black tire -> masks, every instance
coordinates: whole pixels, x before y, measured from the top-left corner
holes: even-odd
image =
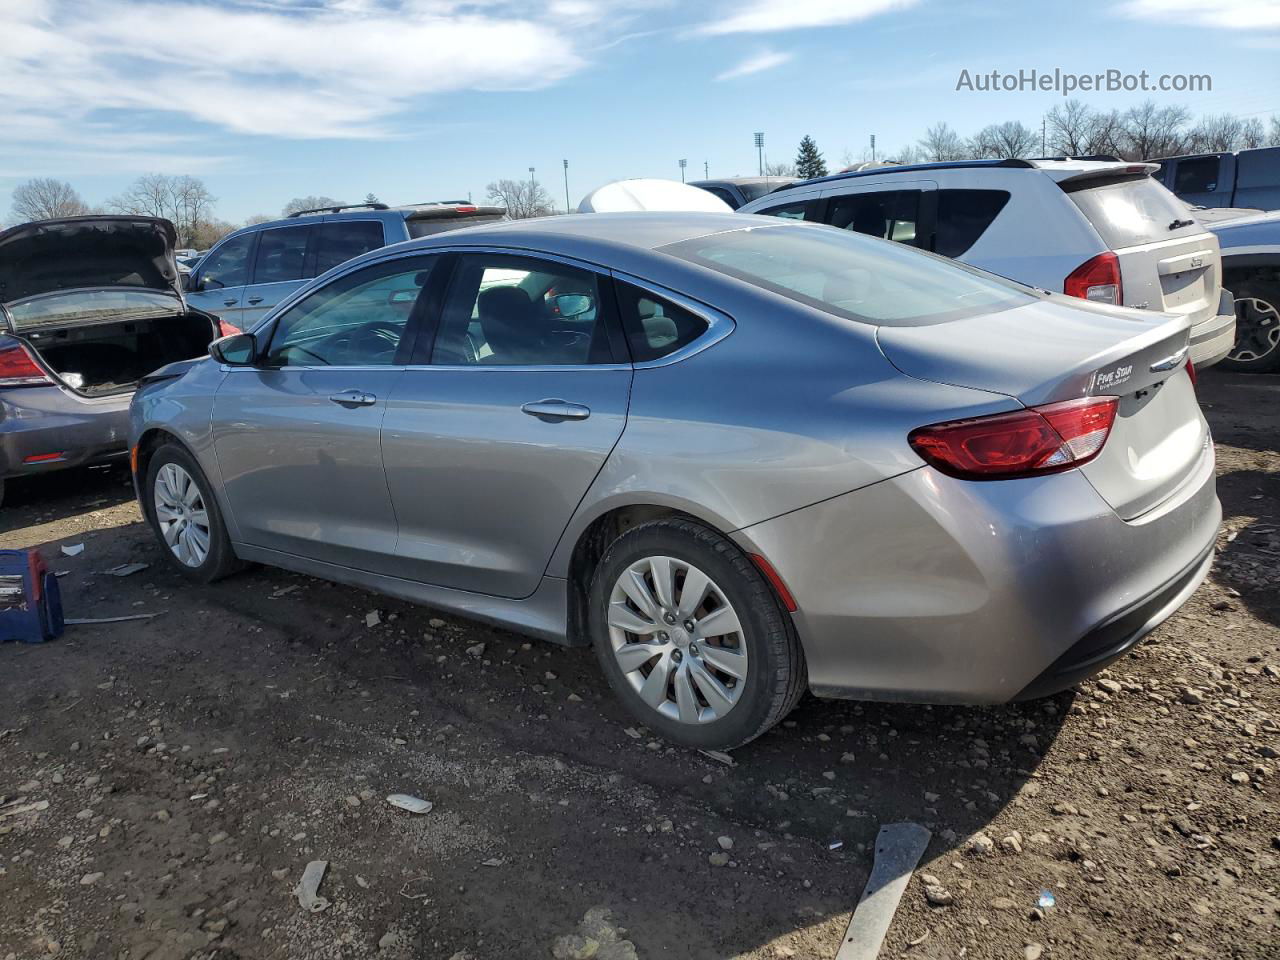
[[[223,578],[243,568],[247,565],[235,555],[216,498],[206,477],[193,457],[180,445],[169,443],[158,448],[150,458],[143,487],[143,503],[146,514],[165,560],[181,575],[192,582],[208,584]],[[199,490],[209,520],[209,548],[202,562],[194,566],[184,563],[167,544],[157,518],[155,506],[155,485],[161,469],[169,464],[177,465],[190,477]]]
[[[791,712],[807,688],[807,674],[802,650],[789,614],[784,610],[774,590],[748,556],[732,542],[710,528],[690,520],[674,518],[653,521],[628,530],[610,545],[594,573],[590,591],[589,623],[593,644],[603,671],[615,693],[635,719],[676,743],[699,749],[727,749],[739,746],[765,733]],[[747,676],[737,702],[721,718],[698,724],[683,723],[647,705],[628,681],[614,654],[608,622],[610,596],[620,576],[633,564],[644,558],[665,556],[694,565],[714,581],[738,616],[748,657]]]
[[[1236,300],[1237,324],[1245,322],[1247,309],[1249,317],[1256,317],[1260,307],[1264,316],[1273,313],[1280,319],[1280,283],[1256,278],[1247,278],[1223,285],[1230,288]],[[1249,359],[1240,359],[1234,355],[1242,345],[1238,329],[1237,343],[1230,354],[1217,364],[1218,369],[1261,374],[1280,372],[1280,342],[1264,355]],[[1246,309],[1243,305],[1243,301],[1251,301]]]

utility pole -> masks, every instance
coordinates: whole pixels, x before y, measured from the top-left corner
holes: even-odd
[[[565,187],[566,209],[566,213],[571,213],[568,176],[569,161],[565,158],[563,161]]]
[[[876,161],[876,138],[875,134],[871,134],[870,139],[871,159],[873,163]]]
[[[1046,133],[1047,129],[1046,116],[1042,114],[1042,143],[1041,156],[1047,156],[1047,140]]]
[[[759,175],[764,176],[763,150],[764,144],[764,132],[756,132],[754,135],[754,142],[758,152]]]
[[[704,179],[709,179],[709,161],[704,160]]]
[[[680,159],[678,162],[681,173],[681,177],[682,183],[686,182],[686,178],[685,171],[688,162],[687,159]]]
[[[528,169],[530,174],[531,190],[528,205],[527,215],[531,217],[535,215],[536,209],[536,190],[535,167],[531,166]]]

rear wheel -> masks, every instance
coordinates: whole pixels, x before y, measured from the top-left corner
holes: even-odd
[[[807,686],[803,657],[790,619],[751,560],[735,544],[699,523],[670,518],[645,524],[626,532],[610,546],[595,573],[591,591],[591,632],[599,661],[614,691],[637,719],[675,742],[698,748],[728,748],[740,745],[769,730],[793,708]]]
[[[154,453],[148,466],[145,489],[148,517],[168,562],[186,578],[196,582],[209,583],[222,578],[241,568],[243,564],[235,555],[210,486],[199,466],[186,450],[174,444],[165,444]]]
[[[1219,365],[1222,369],[1256,373],[1269,373],[1280,371],[1280,283],[1256,279],[1244,279],[1233,285],[1237,321],[1236,341],[1231,351]]]

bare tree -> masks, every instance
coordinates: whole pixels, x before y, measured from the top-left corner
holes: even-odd
[[[1243,122],[1238,144],[1239,149],[1251,149],[1263,146],[1266,141],[1266,134],[1261,120],[1256,117],[1247,119]]]
[[[208,232],[206,228],[213,222],[212,211],[215,200],[201,179],[184,175],[178,176],[155,173],[139,177],[122,193],[107,200],[107,207],[117,212],[165,218],[174,223],[180,247],[199,246],[195,238]]]
[[[244,226],[249,226],[269,222],[277,218],[264,214],[255,214],[245,219]]]
[[[764,175],[771,177],[784,177],[797,176],[796,164],[784,161],[778,162],[766,162],[764,166]]]
[[[1244,121],[1231,114],[1226,113],[1216,116],[1206,116],[1188,133],[1189,147],[1194,152],[1227,152],[1236,148],[1244,132]]]
[[[223,237],[237,228],[234,224],[219,219],[209,219],[201,222],[197,225],[189,236],[189,247],[200,250],[207,249]]]
[[[18,185],[13,191],[12,220],[18,223],[89,214],[90,209],[70,183],[50,178],[35,178]]]
[[[343,202],[324,195],[310,195],[303,197],[296,197],[289,201],[283,209],[282,216],[287,217],[295,213],[303,211],[343,205]]]
[[[918,141],[920,150],[925,160],[932,162],[943,162],[963,159],[969,156],[965,145],[959,134],[948,125],[944,120],[927,129],[924,137]]]
[[[1140,160],[1178,155],[1188,152],[1189,139],[1185,130],[1189,115],[1184,107],[1171,105],[1160,107],[1150,100],[1125,112],[1122,119],[1122,128],[1119,142],[1122,158],[1129,160]]]
[[[1029,156],[1037,149],[1040,137],[1020,121],[1007,121],[1002,123],[989,125],[983,129],[969,141],[970,155],[976,158],[1017,158]]]
[[[1280,116],[1271,116],[1265,143],[1264,145],[1273,146],[1280,146]]]
[[[1117,153],[1120,149],[1117,141],[1122,119],[1117,111],[1101,112],[1076,99],[1072,99],[1063,104],[1054,107],[1045,117],[1048,136],[1048,144],[1056,155],[1075,157]]]
[[[514,219],[525,219],[550,215],[555,212],[552,199],[541,184],[536,184],[529,180],[502,179],[487,185],[487,198],[506,208],[508,216]]]

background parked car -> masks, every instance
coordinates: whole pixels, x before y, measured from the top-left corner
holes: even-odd
[[[1265,212],[1217,208],[1196,210],[1196,214],[1219,239],[1225,284],[1234,296],[1237,321],[1236,344],[1221,365],[1226,368],[1245,372],[1272,373],[1280,372],[1280,211]]]
[[[739,212],[815,221],[900,242],[947,256],[1033,286],[1094,301],[1184,315],[1192,321],[1191,356],[1197,368],[1208,367],[1225,357],[1234,342],[1235,318],[1230,299],[1224,295],[1217,238],[1194,219],[1185,205],[1149,176],[1155,165],[1100,161],[1014,159],[969,161],[890,167],[849,173],[795,183],[743,207]]]
[[[173,250],[176,234],[170,221],[138,216],[88,216],[23,224],[0,234],[0,496],[8,479],[125,456],[129,401],[139,380],[152,370],[174,361],[203,355],[217,330],[215,317],[189,308],[182,297]]]
[[[186,282],[187,302],[218,317],[224,333],[248,328],[308,280],[353,257],[380,247],[456,228],[501,220],[505,215],[505,208],[454,201],[390,207],[380,203],[340,206],[302,211],[284,219],[252,225],[225,237],[205,254]]]
[[[1250,208],[1262,210],[1280,209],[1280,147],[1266,147],[1230,152],[1179,156],[1154,160],[1161,168],[1153,176],[1188,204],[1206,207]]]
[[[687,746],[734,747],[781,721],[807,687],[819,695],[899,700],[1000,702],[1062,690],[1120,656],[1181,605],[1208,572],[1220,518],[1212,447],[1186,360],[1189,319],[1046,294],[946,259],[849,233],[736,214],[639,212],[522,220],[428,238],[361,256],[306,288],[249,332],[215,341],[212,358],[178,365],[134,397],[131,432],[140,502],[168,562],[190,581],[210,582],[253,560],[363,586],[569,644],[590,642],[619,699],[646,725]]]
[[[747,177],[694,181],[690,185],[706,190],[727,203],[731,209],[735,210],[781,187],[798,181],[797,177],[779,176],[777,177]]]

